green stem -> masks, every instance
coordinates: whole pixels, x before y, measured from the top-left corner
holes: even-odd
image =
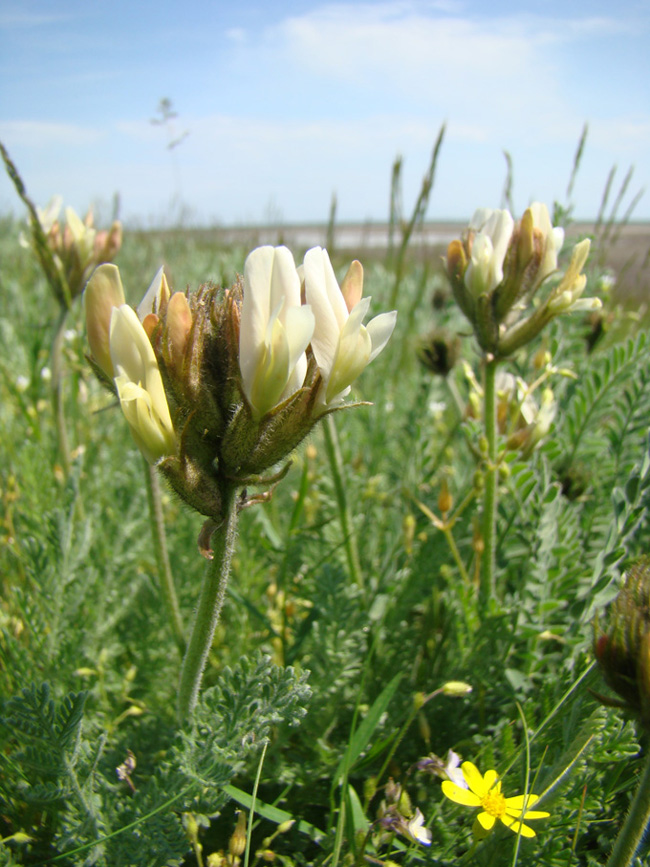
[[[650,820],[650,756],[648,756],[640,782],[629,812],[607,863],[607,867],[626,867],[633,864],[636,853],[642,841]]]
[[[480,601],[480,609],[484,611],[490,599],[494,597],[495,587],[496,522],[498,478],[497,455],[496,394],[495,380],[498,361],[494,359],[486,360],[485,369],[484,396],[484,428],[487,445],[487,466],[485,477],[483,519],[484,558],[479,597]]]
[[[67,307],[62,306],[52,346],[51,359],[51,371],[52,377],[51,381],[53,408],[57,433],[58,450],[66,478],[70,474],[71,462],[69,444],[66,425],[63,386],[63,351],[64,335],[69,311]]]
[[[448,374],[444,379],[445,384],[451,396],[459,419],[464,419],[466,412],[466,406],[463,402],[452,374]]]
[[[224,600],[236,538],[237,512],[236,488],[232,487],[224,492],[223,503],[223,519],[212,533],[213,557],[206,569],[191,634],[183,662],[179,687],[178,704],[178,716],[181,723],[187,719],[196,705],[202,677]]]
[[[393,758],[397,749],[417,715],[417,709],[413,706],[406,720],[393,742],[379,772],[375,777],[373,781],[374,792],[378,791],[379,787],[379,783]],[[372,834],[373,828],[372,823],[366,833],[361,845],[359,853],[355,862],[355,866],[362,864],[365,857],[365,851]],[[367,811],[370,802],[370,798],[366,797],[364,804],[364,810]],[[436,692],[431,697],[438,693]]]
[[[349,574],[352,581],[358,584],[360,588],[364,589],[364,581],[357,547],[356,538],[351,527],[351,522],[343,478],[343,464],[336,427],[331,414],[325,420],[323,426],[325,445],[335,489],[339,512],[339,517],[343,534],[343,540],[348,564]]]
[[[454,559],[461,576],[463,582],[466,589],[470,586],[471,581],[463,562],[453,536],[452,530],[449,524],[445,523],[442,531],[445,536]]]
[[[182,656],[186,650],[183,625],[181,617],[168,553],[159,479],[155,468],[143,459],[145,479],[150,516],[150,522],[154,552],[163,600],[173,636]]]

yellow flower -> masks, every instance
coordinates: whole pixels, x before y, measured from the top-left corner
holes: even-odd
[[[483,810],[476,815],[478,823],[484,832],[489,832],[498,819],[514,832],[526,837],[535,837],[535,831],[521,821],[548,817],[550,813],[542,811],[533,811],[529,809],[540,797],[533,794],[516,796],[507,798],[501,793],[501,783],[495,770],[488,770],[483,776],[473,763],[465,762],[460,766],[469,789],[462,788],[449,780],[442,781],[442,790],[446,797],[458,804]]]

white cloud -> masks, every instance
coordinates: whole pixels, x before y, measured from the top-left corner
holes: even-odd
[[[167,145],[167,134],[160,124],[154,124],[149,121],[138,121],[117,121],[115,124],[115,130],[129,139],[135,142],[144,143],[150,143],[154,145]]]
[[[456,16],[432,16],[421,12],[419,7],[398,2],[368,5],[341,4],[325,6],[305,15],[286,19],[277,28],[287,53],[298,57],[301,66],[320,75],[365,84],[414,89],[417,93],[440,92],[441,87],[458,90],[467,85],[473,93],[479,86],[486,91],[494,83],[511,78],[523,68],[533,70],[539,58],[538,45],[546,39],[537,28],[528,27],[521,18],[475,20]]]
[[[621,156],[628,156],[642,148],[650,149],[650,118],[646,117],[630,118],[625,117],[617,119],[616,125],[604,120],[597,121],[590,126],[593,134],[593,143],[616,152],[620,152]]]
[[[54,14],[40,13],[29,11],[17,6],[13,9],[5,7],[0,13],[0,28],[27,28],[38,27],[69,20],[73,17],[68,14]]]
[[[247,42],[247,33],[243,28],[239,27],[234,27],[226,30],[225,35],[228,40],[236,44],[243,44]]]
[[[583,213],[597,210],[602,177],[613,162],[637,164],[640,173],[647,169],[650,142],[650,114],[634,94],[634,78],[598,81],[600,37],[632,25],[603,17],[555,19],[521,13],[498,17],[493,13],[470,13],[464,1],[389,0],[376,3],[332,3],[280,20],[266,29],[231,26],[217,63],[203,63],[199,72],[186,60],[190,45],[180,44],[178,54],[163,70],[174,84],[174,101],[184,108],[178,131],[191,133],[170,155],[165,131],[150,124],[144,111],[120,104],[121,120],[108,113],[101,124],[0,122],[0,136],[31,177],[42,199],[50,195],[46,172],[57,177],[56,188],[106,196],[120,188],[128,213],[159,214],[176,192],[204,216],[230,221],[263,219],[271,204],[289,220],[325,219],[332,191],[337,191],[340,219],[384,218],[388,209],[389,175],[396,154],[403,155],[404,203],[407,212],[416,198],[441,121],[448,121],[429,214],[463,218],[478,205],[498,206],[505,174],[504,148],[513,156],[516,207],[526,206],[531,195],[548,200],[563,196],[583,121],[590,123],[579,204]],[[139,75],[133,74],[133,100],[144,101]],[[93,74],[113,74],[115,66],[98,64]],[[147,82],[154,80],[162,68],[147,65]],[[626,106],[621,103],[621,89],[630,97]],[[90,68],[78,63],[73,74]],[[66,187],[65,172],[74,174]]]
[[[81,148],[95,143],[105,137],[106,132],[98,129],[71,124],[25,120],[23,121],[8,121],[0,122],[0,139],[6,142],[8,146],[15,145],[22,147],[41,149],[49,148],[54,144],[62,144]]]
[[[312,111],[320,93],[325,114],[335,112],[338,99],[346,100],[346,90],[358,95],[358,114],[376,113],[381,105],[402,103],[405,111],[479,126],[483,134],[505,146],[521,135],[545,135],[550,120],[553,128],[568,127],[572,139],[584,111],[581,87],[572,77],[574,58],[579,43],[607,33],[623,33],[631,23],[603,17],[576,17],[565,19],[521,14],[479,16],[463,14],[463,8],[450,6],[451,14],[434,13],[430,4],[397,1],[371,4],[338,3],[321,6],[303,15],[290,16],[266,32],[264,42],[265,62],[270,70],[286,67],[296,71],[296,87],[304,80],[311,82],[313,95],[306,100]]]

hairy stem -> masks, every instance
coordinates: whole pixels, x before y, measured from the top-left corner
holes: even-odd
[[[181,723],[187,719],[196,705],[202,678],[215,631],[224,601],[236,537],[237,515],[236,491],[234,487],[224,492],[223,501],[223,519],[213,532],[212,537],[213,559],[207,564],[192,630],[183,662],[179,686],[178,707],[178,716]]]
[[[334,485],[348,566],[350,578],[363,589],[364,581],[360,563],[356,538],[351,527],[351,523],[343,477],[343,464],[336,427],[332,415],[328,415],[324,422],[323,427],[326,450]]]
[[[149,509],[153,548],[156,561],[162,596],[173,637],[182,655],[185,651],[185,641],[183,625],[181,617],[168,553],[159,479],[155,468],[143,459],[143,464]]]
[[[619,834],[606,867],[627,867],[635,862],[635,856],[646,832],[650,819],[650,755],[644,760],[646,762],[637,791],[624,824]]]
[[[484,388],[484,429],[487,446],[487,467],[485,475],[483,514],[483,528],[484,556],[479,597],[481,610],[485,610],[488,602],[494,595],[495,585],[496,520],[498,479],[497,456],[496,391],[495,385],[497,365],[497,360],[491,359],[486,362]]]

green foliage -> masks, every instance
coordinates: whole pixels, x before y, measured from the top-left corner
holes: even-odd
[[[58,705],[52,700],[49,685],[45,683],[38,687],[34,683],[6,703],[0,723],[7,734],[10,743],[20,735],[20,740],[11,758],[14,767],[23,769],[24,778],[13,794],[24,800],[27,805],[43,806],[56,804],[70,794],[70,783],[65,780],[76,764],[83,711],[87,696],[85,692],[68,694]]]
[[[377,863],[512,865],[517,838],[503,826],[471,852],[473,813],[444,799],[432,766],[452,749],[481,769],[496,768],[507,795],[523,792],[529,742],[529,784],[552,816],[536,823],[537,839],[519,841],[517,865],[602,865],[630,804],[645,743],[635,723],[593,697],[607,691],[592,663],[592,617],[616,593],[626,566],[648,550],[650,371],[649,337],[609,308],[610,330],[590,349],[582,316],[560,317],[547,331],[550,366],[536,361],[537,344],[502,365],[529,385],[552,388],[559,408],[548,436],[530,451],[504,445],[522,429],[512,406],[500,432],[495,599],[481,612],[475,583],[481,567],[480,521],[486,464],[472,383],[459,364],[441,378],[418,365],[417,346],[434,328],[465,336],[467,324],[442,291],[441,276],[401,255],[399,275],[380,264],[367,265],[365,281],[379,312],[398,284],[398,327],[389,347],[365,372],[354,395],[373,404],[336,415],[347,525],[322,430],[316,429],[269,502],[242,512],[231,583],[206,669],[203,692],[190,723],[179,729],[174,716],[181,659],[161,602],[139,455],[111,398],[97,386],[86,364],[81,311],[73,304],[63,353],[67,372],[65,398],[73,458],[69,475],[60,466],[47,372],[58,307],[28,252],[19,246],[16,222],[0,222],[0,303],[13,314],[0,321],[0,534],[0,697],[0,864],[184,865],[197,864],[186,830],[189,814],[196,815],[203,860],[227,852],[239,806],[249,812],[263,745],[266,749],[256,799],[249,864],[257,866],[272,856],[285,866]],[[163,260],[175,289],[209,280],[229,284],[243,267],[244,251],[220,248],[207,233],[128,233],[118,262],[129,299],[135,303]],[[204,565],[196,547],[201,522],[165,492],[169,554],[186,633],[195,609]],[[412,841],[385,818],[391,778],[422,813],[433,836],[430,848]],[[483,371],[472,340],[464,339],[460,352],[479,385]],[[438,690],[451,679],[467,682],[474,690],[459,698]],[[448,533],[440,524],[443,479],[451,499]],[[358,574],[350,558],[349,535],[357,541]]]
[[[186,811],[213,813],[230,800],[224,789],[236,773],[242,772],[277,725],[297,726],[306,712],[304,705],[309,699],[307,675],[274,666],[268,657],[258,655],[222,672],[217,685],[205,691],[194,714],[191,727],[177,733],[172,742],[165,743],[165,732],[159,732],[158,756],[153,765],[127,774],[132,791],[111,770],[108,754],[120,748],[121,738],[101,736],[98,748],[81,735],[86,693],[72,693],[56,703],[47,684],[30,686],[5,703],[2,725],[5,758],[10,772],[1,776],[5,821],[15,821],[34,838],[33,855],[52,854],[47,845],[52,841],[77,864],[156,864],[181,863],[189,844],[180,817]]]
[[[191,731],[180,732],[181,742],[171,754],[170,767],[178,770],[200,791],[201,809],[206,809],[205,801],[211,802],[210,809],[215,808],[215,793],[231,780],[234,774],[243,769],[247,755],[258,748],[270,735],[274,727],[282,723],[295,727],[306,713],[305,705],[310,695],[306,672],[298,676],[292,667],[282,669],[272,664],[269,657],[260,655],[250,659],[242,658],[235,669],[225,668],[217,685],[204,691],[193,715]],[[188,803],[186,809],[198,809],[197,805]]]

